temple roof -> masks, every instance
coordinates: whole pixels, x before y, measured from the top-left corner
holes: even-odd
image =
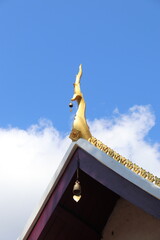
[[[33,239],[42,240],[42,239],[49,240],[54,238],[58,240],[63,239],[67,233],[69,237],[67,239],[80,239],[86,239],[91,236],[94,239],[99,239],[104,226],[112,211],[115,204],[119,197],[123,198],[142,209],[148,213],[160,219],[160,190],[159,186],[154,184],[125,166],[86,140],[80,138],[79,140],[71,144],[54,176],[51,181],[46,191],[40,204],[27,225],[19,240]],[[76,178],[77,162],[79,166],[80,171],[79,178],[82,188],[82,199],[77,203],[75,203],[72,198],[72,189]],[[79,228],[80,232],[83,228],[83,237],[77,238],[76,233]],[[60,230],[66,225],[62,235]],[[76,223],[75,230],[72,226]]]
[[[40,204],[26,226],[25,230],[19,238],[19,240],[53,240],[51,239],[62,240],[67,239],[74,240],[89,239],[96,240],[101,239],[101,234],[106,223],[118,199],[121,198],[125,199],[136,206],[142,209],[149,214],[160,219],[160,179],[119,154],[92,136],[89,129],[85,116],[85,109],[86,105],[80,87],[80,79],[82,75],[82,66],[80,65],[78,74],[76,76],[76,80],[74,84],[74,94],[71,101],[77,101],[78,105],[78,109],[74,119],[72,130],[70,136],[73,142],[68,149],[58,169],[52,179],[44,195]],[[78,204],[73,201],[73,195],[72,191],[74,183],[77,179],[77,168],[78,170],[78,181],[80,181],[82,192],[82,196]],[[72,108],[72,103],[69,104]]]

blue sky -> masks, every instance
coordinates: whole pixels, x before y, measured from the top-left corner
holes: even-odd
[[[51,120],[60,131],[69,131],[70,127],[68,104],[72,91],[72,84],[79,65],[82,62],[84,71],[82,87],[88,106],[87,113],[87,117],[92,120],[96,117],[101,117],[110,116],[117,106],[122,113],[126,112],[128,108],[136,104],[144,105],[151,104],[156,115],[157,119],[157,126],[160,127],[159,121],[160,117],[160,108],[158,98],[160,73],[159,69],[160,61],[160,6],[159,2],[154,0],[116,1],[57,1],[42,1],[35,0],[21,1],[16,0],[12,1],[6,0],[0,2],[0,29],[1,33],[0,44],[0,105],[1,113],[0,126],[5,127],[9,125],[25,128],[36,122],[40,118],[46,118]],[[158,138],[155,131],[153,137]]]
[[[19,224],[16,228],[10,219],[10,226],[13,226],[12,237],[16,238],[20,233],[35,204],[39,199],[53,173],[48,174],[48,179],[42,171],[43,167],[47,172],[51,167],[51,159],[59,144],[68,146],[69,142],[65,137],[70,132],[74,111],[70,113],[68,105],[73,94],[73,85],[79,64],[83,64],[83,76],[81,85],[87,105],[87,117],[95,134],[115,148],[119,145],[120,150],[127,156],[134,155],[135,151],[132,143],[130,143],[130,153],[127,147],[128,135],[132,126],[136,133],[132,139],[141,146],[141,149],[151,151],[156,160],[159,161],[160,125],[160,105],[159,100],[160,78],[160,3],[156,0],[136,0],[132,1],[124,0],[116,0],[112,1],[104,0],[91,0],[85,1],[61,0],[57,1],[49,0],[44,1],[40,0],[0,0],[0,131],[0,142],[6,144],[3,150],[10,151],[17,167],[13,166],[17,177],[15,184],[20,181],[26,183],[26,192],[24,192],[24,199],[30,196],[29,189],[31,183],[22,175],[17,173],[24,171],[27,161],[31,162],[28,169],[40,167],[38,178],[32,176],[36,183],[32,182],[33,192],[36,196],[31,201],[32,203],[24,215],[17,217]],[[126,128],[124,145],[115,141],[116,130],[122,134]],[[0,238],[4,240],[10,240],[11,236],[5,229],[8,223],[6,219],[6,224],[0,232]],[[44,167],[45,158],[38,164],[39,152],[45,144],[43,155],[49,159]],[[8,194],[4,190],[4,202],[0,205],[4,207],[7,198],[10,205]],[[7,164],[4,168],[9,170],[12,157],[8,155]],[[30,150],[34,156],[28,155],[24,162],[16,159],[21,159]],[[35,191],[41,178],[43,188]],[[6,187],[6,179],[8,175],[4,176],[2,190]],[[29,142],[33,142],[37,153],[33,151]],[[61,159],[61,154],[56,152],[57,159]],[[15,191],[20,194],[22,185]],[[105,139],[104,132],[109,135]],[[141,152],[137,152],[137,156],[141,156]],[[122,126],[120,132],[118,126]],[[40,172],[43,177],[39,178]],[[138,162],[142,163],[139,157]],[[65,147],[60,150],[65,151]],[[5,152],[1,155],[5,157]],[[98,133],[95,129],[99,129]]]

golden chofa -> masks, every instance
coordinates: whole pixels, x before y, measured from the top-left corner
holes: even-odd
[[[73,140],[71,141],[76,141],[80,138],[83,138],[87,140],[92,137],[92,136],[89,129],[86,119],[85,114],[86,108],[86,104],[82,93],[80,87],[80,82],[82,74],[82,65],[79,66],[79,71],[77,75],[76,74],[76,79],[74,84],[74,94],[71,100],[72,101],[77,101],[78,107],[78,109],[75,116],[73,124],[71,133],[70,134],[70,138]]]
[[[78,109],[74,119],[72,130],[70,134],[70,139],[71,137],[72,141],[76,141],[80,138],[86,139],[88,141],[97,148],[104,152],[105,153],[113,159],[132,171],[136,174],[160,187],[160,178],[156,176],[155,176],[151,173],[140,167],[138,165],[122,156],[118,153],[101,142],[91,135],[86,119],[85,114],[85,112],[86,104],[81,91],[80,86],[80,81],[82,74],[82,65],[80,65],[78,74],[76,75],[76,79],[74,85],[74,93],[73,97],[70,101],[75,101],[76,100],[78,104]]]

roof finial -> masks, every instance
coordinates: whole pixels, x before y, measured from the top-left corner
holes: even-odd
[[[73,140],[71,141],[76,141],[80,138],[83,138],[87,140],[92,136],[90,132],[89,127],[88,127],[85,115],[85,111],[86,105],[85,101],[83,97],[83,95],[80,88],[80,81],[82,74],[82,65],[79,66],[79,71],[77,75],[76,74],[76,79],[74,85],[74,94],[72,99],[71,100],[71,101],[75,101],[76,100],[78,104],[78,109],[76,114],[74,120],[70,137]]]

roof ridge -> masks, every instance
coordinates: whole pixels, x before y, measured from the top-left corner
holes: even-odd
[[[146,179],[150,182],[151,182],[160,187],[160,178],[159,178],[153,174],[147,171],[141,167],[134,163],[128,159],[127,159],[109,147],[101,142],[101,141],[92,136],[88,140],[90,143],[105,153],[109,156],[113,158],[115,160],[123,165],[127,168],[134,172],[138,175],[139,175],[145,179]]]

